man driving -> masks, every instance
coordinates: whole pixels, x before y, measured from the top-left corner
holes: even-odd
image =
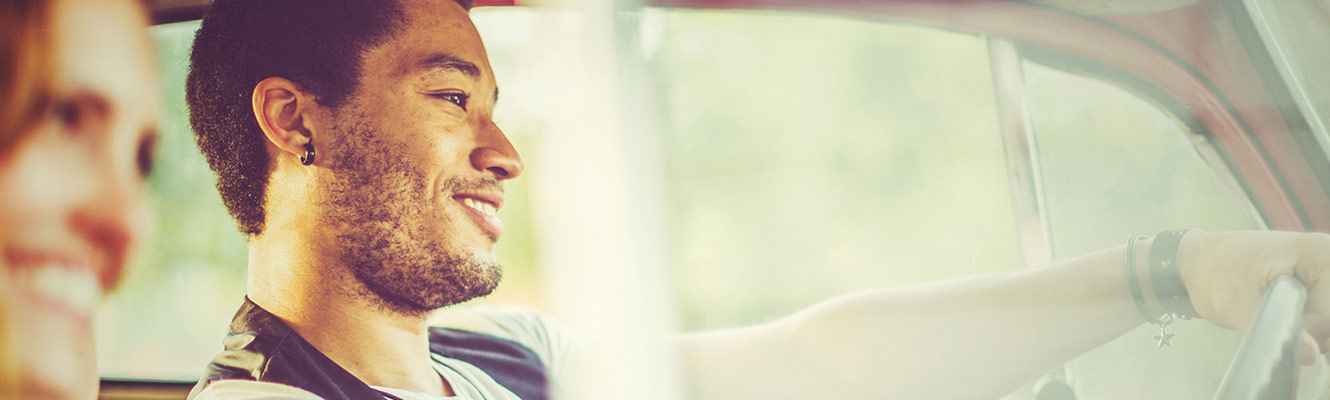
[[[542,399],[565,378],[571,350],[557,325],[527,311],[506,309],[477,312],[465,330],[432,327],[426,322],[432,311],[490,293],[501,275],[493,250],[504,229],[495,212],[503,206],[502,182],[522,174],[521,158],[492,118],[499,95],[484,47],[468,15],[466,0],[216,0],[203,20],[192,54],[187,96],[200,149],[218,177],[218,191],[249,243],[248,294],[219,353],[192,396],[207,399],[263,398]],[[833,299],[786,318],[758,326],[684,336],[674,344],[691,371],[690,394],[702,398],[994,398],[1068,360],[1161,315],[1194,315],[1226,328],[1245,328],[1264,287],[1278,275],[1296,275],[1311,289],[1303,354],[1310,360],[1330,333],[1325,275],[1330,265],[1330,236],[1279,232],[1220,233],[1171,231],[1040,269],[974,277],[921,286],[856,294]]]

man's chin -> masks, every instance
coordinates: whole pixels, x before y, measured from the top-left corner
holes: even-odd
[[[464,261],[458,260],[454,263],[447,263],[441,268],[422,271],[398,271],[387,274],[370,274],[358,273],[357,277],[367,290],[369,295],[386,308],[402,314],[424,316],[435,310],[489,295],[496,289],[502,277],[502,272],[498,264],[488,260],[471,258]]]
[[[491,294],[496,290],[502,279],[502,269],[492,258],[475,264],[476,269],[472,274],[468,274],[468,278],[458,286],[460,290],[457,297],[443,301],[434,309],[450,306],[485,297]]]

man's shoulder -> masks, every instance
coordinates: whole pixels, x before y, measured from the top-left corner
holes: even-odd
[[[299,388],[323,398],[343,399],[356,398],[373,398],[377,392],[327,357],[293,331],[283,322],[247,298],[231,323],[230,331],[223,341],[224,349],[208,365],[194,391],[196,395],[217,383],[237,381],[260,381]],[[239,384],[227,383],[231,388]]]
[[[558,329],[557,324],[534,309],[522,306],[506,305],[469,305],[444,309],[434,314],[429,321],[429,325],[433,327],[459,330],[483,334],[523,343],[538,339]]]
[[[546,398],[551,379],[557,379],[564,358],[566,335],[556,323],[530,308],[511,306],[471,305],[442,310],[430,319],[430,351],[442,357],[439,362],[447,366],[449,359],[463,362],[482,371],[496,382],[521,398]]]
[[[469,305],[442,310],[432,316],[429,322],[432,327],[484,335],[516,343],[532,351],[547,367],[556,368],[567,349],[571,337],[567,329],[557,322],[530,308],[521,306]]]

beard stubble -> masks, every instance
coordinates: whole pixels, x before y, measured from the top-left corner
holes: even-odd
[[[501,278],[501,269],[494,259],[470,253],[449,242],[448,235],[434,227],[455,225],[432,199],[454,193],[500,186],[495,179],[466,180],[458,178],[447,179],[432,197],[425,172],[409,156],[405,144],[390,142],[368,124],[362,114],[351,111],[349,121],[333,127],[347,139],[326,153],[336,156],[327,163],[332,173],[320,184],[326,195],[318,205],[323,211],[323,223],[336,229],[334,248],[357,282],[356,293],[372,303],[396,313],[423,316],[437,309],[487,295],[494,290]]]

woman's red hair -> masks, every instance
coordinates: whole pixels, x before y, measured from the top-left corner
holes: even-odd
[[[25,133],[31,131],[46,110],[49,92],[52,58],[49,53],[51,45],[50,32],[50,0],[0,0],[0,161],[5,158]]]

